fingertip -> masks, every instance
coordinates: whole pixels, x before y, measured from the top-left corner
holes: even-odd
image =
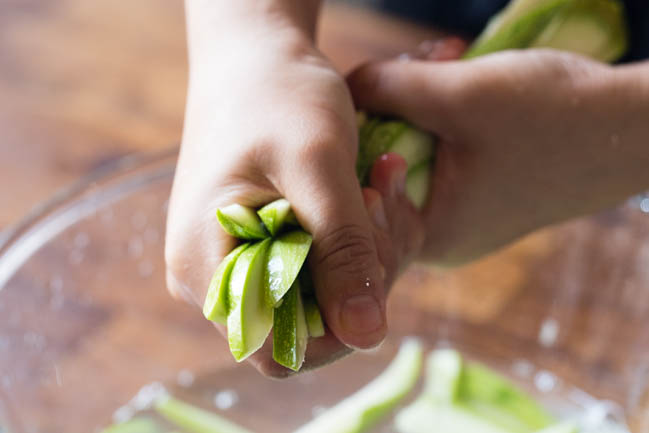
[[[408,166],[404,158],[397,154],[392,152],[381,155],[375,162],[370,173],[370,185],[378,191],[382,196],[390,198],[394,197],[402,193],[405,189],[405,184]]]
[[[192,305],[200,306],[199,300],[195,296],[192,291],[175,276],[173,272],[167,269],[166,274],[166,283],[169,294],[176,300],[185,302]]]
[[[448,61],[460,59],[468,47],[467,42],[458,37],[451,36],[431,43],[427,52],[423,53],[422,57],[427,60],[434,61]]]
[[[366,349],[374,347],[382,342],[387,331],[384,299],[379,299],[376,295],[368,294],[357,294],[345,300],[341,306],[340,317],[340,322],[343,333],[340,337],[343,342],[348,346],[353,348]],[[369,280],[367,284],[372,284]]]

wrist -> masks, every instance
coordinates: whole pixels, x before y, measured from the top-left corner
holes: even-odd
[[[287,52],[312,48],[315,44],[315,32],[320,0],[263,0],[239,1],[223,0],[219,1],[187,0],[186,5],[188,44],[190,56],[190,67],[201,63],[204,58],[219,55],[221,64],[243,55],[252,54],[259,55],[269,51],[276,55],[278,50]]]

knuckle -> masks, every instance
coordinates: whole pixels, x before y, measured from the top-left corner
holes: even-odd
[[[292,153],[296,155],[299,161],[309,161],[315,159],[326,161],[339,158],[343,155],[355,155],[356,131],[355,125],[349,122],[348,117],[353,118],[353,113],[346,117],[329,109],[315,107],[312,114],[303,117],[302,121],[301,132],[296,135],[296,139],[290,147]]]
[[[370,235],[358,225],[344,225],[333,231],[320,240],[316,249],[317,265],[325,267],[328,271],[341,272],[354,276],[364,273],[376,263],[376,253],[373,241]]]
[[[370,62],[360,66],[350,73],[348,81],[357,94],[375,94],[380,87],[383,78],[380,72],[380,68],[376,68],[376,64]]]
[[[167,271],[167,275],[179,275],[182,270],[182,265],[183,261],[181,251],[182,249],[177,247],[176,243],[171,236],[168,236],[164,251],[165,264]],[[169,281],[169,278],[166,280]]]

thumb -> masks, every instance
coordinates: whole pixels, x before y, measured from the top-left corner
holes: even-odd
[[[302,158],[310,162],[293,161],[290,169],[283,170],[281,180],[283,193],[291,203],[301,225],[313,235],[313,247],[310,262],[318,302],[328,327],[339,340],[350,347],[369,348],[378,345],[384,338],[387,330],[385,307],[384,271],[379,261],[368,214],[365,208],[360,186],[356,176],[352,155],[348,152],[339,152],[321,145],[321,151],[312,152]]]
[[[460,62],[430,62],[414,60],[405,61],[393,60],[380,62],[372,62],[362,65],[349,74],[347,81],[357,107],[373,113],[392,115],[407,119],[423,128],[436,130],[444,124],[443,119],[447,117],[448,107],[457,99],[456,92],[459,82],[458,77],[462,67]]]

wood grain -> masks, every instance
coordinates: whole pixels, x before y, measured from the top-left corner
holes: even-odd
[[[187,72],[182,2],[167,0],[140,0],[135,2],[59,0],[6,0],[0,3],[0,185],[0,231],[61,188],[126,154],[153,151],[176,146],[181,136]],[[647,369],[649,343],[641,331],[649,319],[649,273],[645,272],[649,258],[649,218],[638,211],[624,209],[538,232],[480,262],[456,271],[441,271],[418,266],[399,282],[390,300],[390,321],[394,335],[422,335],[433,345],[447,339],[473,355],[488,353],[495,362],[523,355],[600,396],[615,399],[630,409],[640,433],[649,399],[641,372]],[[201,358],[196,345],[186,338],[190,331],[175,329],[169,300],[161,296],[151,304],[151,315],[140,318],[137,325],[111,310],[109,292],[103,309],[72,307],[81,327],[67,330],[71,339],[88,326],[120,350],[115,365],[107,366],[104,346],[84,346],[65,360],[65,373],[87,368],[124,369],[137,358],[169,356],[169,364],[180,369],[188,358]],[[439,37],[439,33],[369,12],[329,3],[325,8],[320,29],[319,45],[343,73],[366,59],[389,57],[414,49],[422,40]],[[169,354],[135,346],[132,326],[137,326],[139,334],[164,329],[180,350]],[[104,384],[117,396],[130,395],[133,377],[157,372],[130,371],[121,382]],[[548,347],[539,344],[538,336],[550,318],[560,325],[555,341]],[[221,342],[214,350],[220,353],[212,362],[224,366],[229,362]],[[41,416],[58,404],[55,388]],[[197,339],[209,331],[197,324],[191,331]],[[126,280],[134,291],[139,283]],[[88,418],[94,412],[89,399]],[[163,285],[159,274],[154,284]]]
[[[17,220],[32,207],[48,197],[55,191],[105,163],[128,153],[155,150],[177,145],[181,137],[187,74],[183,7],[179,0],[145,0],[127,4],[105,0],[90,1],[62,0],[54,2],[30,0],[10,0],[0,3],[0,145],[0,182],[13,188],[0,188],[0,229]],[[320,30],[320,46],[343,72],[369,58],[391,56],[413,49],[423,39],[434,37],[439,33],[344,6],[333,5],[324,9]]]

